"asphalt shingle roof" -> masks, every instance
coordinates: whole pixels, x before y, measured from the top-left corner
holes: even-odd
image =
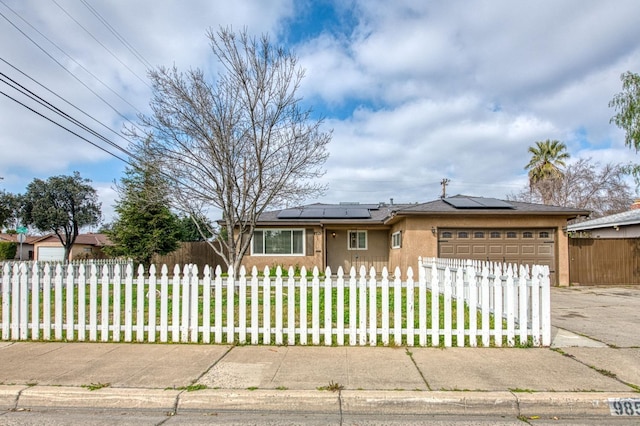
[[[304,206],[266,212],[261,215],[258,221],[261,225],[267,225],[289,223],[307,224],[328,223],[343,223],[380,224],[395,216],[409,215],[448,214],[504,214],[508,215],[525,214],[576,216],[586,216],[591,212],[580,209],[512,201],[504,201],[491,198],[472,197],[473,203],[455,201],[467,201],[470,197],[458,195],[448,198],[449,202],[441,199],[419,204],[388,204],[382,203],[378,205],[372,204],[329,204],[317,203]],[[318,213],[327,210],[341,209],[368,209],[371,217],[349,217],[348,213],[337,217],[332,213],[327,215]],[[473,206],[465,208],[456,207],[451,204],[468,205]]]

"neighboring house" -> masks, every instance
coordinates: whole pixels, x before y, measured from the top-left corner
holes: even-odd
[[[570,241],[570,280],[571,284],[590,285],[605,285],[640,284],[640,201],[636,201],[628,211],[578,223],[568,226]]]
[[[0,236],[0,241],[5,242],[15,242],[17,245],[16,257],[14,258],[17,260],[33,260],[34,253],[33,242],[41,237],[25,235],[24,240],[20,245],[19,238],[19,234],[10,234],[2,233]]]
[[[108,257],[103,252],[102,248],[106,245],[110,245],[111,243],[105,234],[91,233],[87,234],[82,234],[78,235],[70,253],[70,260],[81,259],[100,259]],[[64,260],[64,248],[55,233],[39,238],[33,242],[34,252],[34,260],[41,261],[60,261]]]
[[[605,238],[640,238],[640,203],[634,203],[631,210],[624,212],[581,222],[573,224],[567,227],[570,234],[576,237]]]
[[[409,266],[413,267],[416,278],[418,256],[488,260],[529,264],[544,264],[550,266],[553,282],[566,286],[569,281],[568,246],[566,231],[567,221],[591,213],[585,210],[476,197],[455,196],[420,204],[360,204],[356,203],[316,204],[268,212],[260,216],[249,251],[243,260],[245,267],[288,266],[312,268],[316,266],[323,271],[329,266],[334,275],[341,266],[347,275],[351,267],[375,267],[378,272],[385,266],[392,272],[398,266],[404,277]]]

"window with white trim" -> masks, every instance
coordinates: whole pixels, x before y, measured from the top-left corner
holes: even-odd
[[[305,242],[303,229],[264,229],[262,230],[255,230],[253,234],[251,255],[305,255],[304,250]]]
[[[392,233],[391,240],[392,238],[392,248],[396,249],[397,248],[401,248],[402,242],[402,233],[401,231],[397,231],[399,232]]]
[[[348,231],[348,250],[367,250],[367,231],[361,230],[356,231]]]

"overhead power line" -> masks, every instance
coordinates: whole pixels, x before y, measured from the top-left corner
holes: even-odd
[[[82,3],[109,31],[123,44],[142,65],[149,69],[153,67],[139,51],[132,45],[127,41],[125,37],[120,34],[98,11],[85,0],[81,0]]]
[[[106,149],[93,142],[61,124],[32,108],[1,90],[0,89],[0,94],[1,94],[41,117],[72,134],[90,144],[110,155],[126,163],[126,164],[133,165],[126,160],[118,156]]]
[[[63,69],[76,80],[117,114],[126,121],[135,126],[131,121],[106,100],[84,82],[55,58],[45,49],[28,35],[0,11],[0,16],[3,18],[26,38],[42,51],[42,52]],[[113,93],[137,111],[140,112],[135,106],[130,103],[116,92],[95,76],[93,74],[89,73],[98,81]],[[4,1],[0,0],[0,2],[7,7]],[[66,55],[76,63],[78,62]]]
[[[72,20],[94,40],[106,51],[123,66],[144,84],[151,89],[151,86],[133,70],[95,36],[84,26],[77,20],[65,9],[58,3],[54,0],[52,0],[55,5],[59,8]]]
[[[68,105],[77,111],[90,119],[96,123],[110,132],[125,140],[126,142],[131,143],[131,141],[123,136],[120,132],[118,132],[107,126],[85,111],[61,96],[57,93],[42,84],[15,66],[4,59],[0,57],[0,61],[1,61],[19,73],[23,76],[42,88]]]
[[[126,154],[132,158],[136,158],[133,154],[110,140],[52,104],[33,92],[11,78],[4,73],[0,71],[0,82],[4,83],[19,93],[35,102],[94,136],[105,142],[109,145]],[[45,115],[6,93],[2,92],[3,95],[49,121],[97,147],[107,153],[129,164],[129,162],[114,154],[108,150],[92,142],[69,129],[58,122]]]
[[[79,128],[125,154],[134,161],[130,161],[118,155],[110,150],[87,138],[75,131],[14,97],[4,91],[0,90],[0,94],[20,105],[40,117],[95,147],[135,169],[138,169],[139,164],[145,163],[152,168],[160,175],[168,181],[173,183],[179,186],[184,185],[180,180],[164,171],[156,165],[147,162],[133,153],[120,146],[54,105],[14,80],[2,72],[0,72],[0,81],[27,98],[43,107],[47,110],[63,118]]]

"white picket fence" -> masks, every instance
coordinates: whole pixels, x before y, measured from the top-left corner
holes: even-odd
[[[131,265],[99,268],[95,265],[64,268],[60,265],[22,264],[5,265],[2,272],[0,331],[3,340],[46,340],[136,342],[178,342],[311,345],[503,346],[550,345],[549,289],[548,269],[533,268],[530,278],[523,269],[518,276],[512,268],[491,274],[489,266],[439,266],[433,261],[422,261],[416,281],[410,267],[403,281],[398,268],[391,277],[386,268],[377,277],[376,270],[352,269],[347,277],[340,268],[333,278],[329,267],[322,277],[316,267],[308,278],[305,268],[296,278],[292,267],[286,275],[279,267],[271,277],[267,267],[261,275],[255,267],[249,276],[243,268],[236,280],[232,274],[223,277],[222,269],[205,267],[201,277],[196,266],[175,267],[172,276],[164,265],[158,274],[154,265],[147,272],[141,266],[135,274]]]

